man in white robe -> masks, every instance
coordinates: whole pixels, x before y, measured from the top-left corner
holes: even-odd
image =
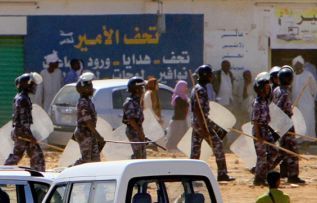
[[[221,69],[214,72],[213,73],[214,79],[213,77],[212,84],[216,93],[216,102],[222,105],[231,111],[234,111],[233,102],[233,83],[234,79],[233,75],[231,71],[231,65],[229,61],[228,60],[224,60],[221,64]],[[229,132],[224,139],[224,146],[228,146],[232,143],[235,138],[236,140],[236,136]]]
[[[292,88],[292,95],[293,105],[297,106],[302,113],[307,127],[306,135],[313,136],[311,137],[316,137],[315,124],[315,99],[317,92],[317,85],[315,80],[312,74],[304,69],[304,60],[302,56],[297,56],[292,60],[292,64],[295,72]]]
[[[35,97],[35,103],[39,104],[47,113],[49,111],[50,105],[56,93],[59,91],[63,84],[63,79],[62,72],[59,68],[58,65],[60,61],[58,57],[57,52],[53,51],[53,53],[46,56],[45,58],[47,65],[48,63],[48,68],[45,69],[41,71],[41,75],[43,79],[43,82],[39,85],[38,85]]]
[[[221,62],[221,70],[215,71],[214,74],[215,78],[213,80],[213,86],[217,95],[216,101],[222,105],[228,108],[230,107],[233,101],[233,79],[234,81],[233,75],[230,69],[231,69],[231,65],[229,61],[225,60]]]

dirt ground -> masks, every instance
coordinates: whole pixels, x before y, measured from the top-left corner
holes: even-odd
[[[236,177],[236,181],[227,183],[228,182],[223,182],[219,183],[221,190],[224,203],[248,203],[255,202],[256,197],[266,192],[268,188],[264,187],[254,187],[252,184],[253,178],[254,176],[246,169],[241,161],[235,155],[231,153],[226,154],[229,175]],[[300,160],[300,177],[306,180],[307,184],[301,186],[288,184],[285,179],[282,180],[281,189],[285,192],[290,196],[292,202],[298,202],[313,203],[317,202],[317,156],[313,155],[303,155],[310,160]],[[46,151],[45,154],[47,166],[47,169],[58,167],[58,159],[61,153],[52,151]],[[149,149],[148,154],[148,158],[186,158],[181,154],[169,154],[162,151],[158,152],[153,151]],[[217,170],[214,157],[211,157],[208,162],[213,172]],[[28,166],[29,162],[27,158],[24,158],[20,164],[21,165]]]

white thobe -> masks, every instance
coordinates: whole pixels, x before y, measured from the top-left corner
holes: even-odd
[[[148,108],[152,110],[153,112],[152,102],[151,95],[151,91],[146,91],[144,95],[144,97],[143,102],[144,100],[143,107],[144,109],[148,109]]]
[[[56,93],[59,91],[63,84],[63,78],[62,73],[60,69],[55,69],[54,72],[50,73],[45,69],[41,71],[41,75],[43,79],[43,82],[39,85],[38,85],[35,97],[35,103],[39,104],[42,108],[43,107],[46,112],[48,112],[51,103]]]
[[[242,110],[249,113],[250,114],[252,110],[252,104],[255,97],[254,95],[253,86],[252,88],[253,81],[247,88],[247,95],[249,95],[245,98],[243,98],[244,86],[244,84],[238,85],[237,90],[237,98],[235,98],[238,104],[237,108],[242,108],[239,110]]]
[[[230,103],[232,100],[233,95],[232,94],[232,83],[231,79],[230,74],[225,74],[222,70],[221,73],[221,82],[219,90],[217,97],[218,104],[219,103],[225,106],[231,105],[230,104]]]
[[[315,97],[317,93],[317,85],[315,80],[312,74],[305,70],[300,74],[295,74],[294,79],[292,86],[292,98],[293,102],[297,100],[298,100],[298,104],[296,105],[303,115],[306,125],[307,128],[306,135],[316,137],[315,126]],[[307,83],[308,84],[306,88],[303,90],[304,87]],[[297,98],[300,96],[300,97],[299,101]],[[302,94],[301,96],[299,95]]]

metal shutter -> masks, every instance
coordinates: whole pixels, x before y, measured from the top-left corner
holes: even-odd
[[[16,93],[16,89],[15,86],[14,81],[16,77],[23,73],[24,69],[24,50],[23,37],[19,36],[0,36],[0,126],[4,125],[7,121],[11,120],[12,108],[12,100]]]

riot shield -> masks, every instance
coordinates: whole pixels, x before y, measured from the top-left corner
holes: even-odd
[[[4,126],[0,128],[1,141],[0,154],[0,160],[2,165],[3,165],[5,160],[8,158],[9,154],[13,152],[13,148],[14,144],[13,140],[11,138],[12,125],[12,121],[7,122]]]
[[[41,107],[36,104],[32,104],[32,113],[33,123],[31,126],[31,130],[33,135],[39,142],[45,140],[50,134],[54,129],[53,124],[50,118],[47,114]],[[1,142],[3,146],[0,149],[0,159],[3,160],[7,158],[9,154],[13,152],[13,149],[14,143],[11,138],[12,125],[12,121],[10,121],[4,125],[0,130],[0,134],[2,138]]]
[[[179,150],[180,150],[188,157],[190,157],[191,151],[191,146],[192,132],[192,128],[189,128],[183,137],[180,141],[177,146]],[[204,139],[202,142],[201,148],[201,152],[200,159],[205,161],[209,161],[208,160],[213,153],[211,147]]]
[[[235,117],[230,111],[220,104],[212,101],[210,101],[209,104],[210,109],[208,117],[215,123],[222,128],[228,132],[229,131],[228,129],[233,127],[234,126],[236,122],[236,118]]]
[[[52,122],[50,118],[46,112],[38,105],[37,104],[33,104],[32,107],[32,113],[33,123],[31,126],[31,130],[33,135],[37,140],[38,141],[42,141],[46,139],[54,130],[54,127]]]
[[[250,169],[256,165],[256,158],[257,158],[255,149],[254,145],[254,141],[252,138],[242,135],[241,135],[231,144],[230,149],[233,153],[234,153],[243,161],[246,166],[246,167]],[[252,135],[252,126],[251,122],[247,122],[249,123],[245,123],[242,127],[242,131],[247,134]]]
[[[271,121],[270,120],[269,126],[277,133],[281,136],[283,136],[293,125],[293,124],[290,118],[276,105],[275,105],[272,101],[270,105],[269,105]]]
[[[78,143],[72,139],[70,139],[67,144],[59,160],[59,166],[62,167],[67,167],[75,163],[75,161],[79,159],[81,156],[80,149]]]
[[[107,161],[118,160],[124,160],[131,159],[131,156],[133,153],[131,146],[131,144],[127,144],[113,143],[107,142],[106,147],[103,148],[103,151],[102,151],[105,156]],[[126,125],[122,125],[115,129],[111,135],[107,136],[107,139],[112,140],[120,141],[124,141],[129,142],[125,132],[126,130]]]
[[[77,142],[71,139],[70,139],[66,146],[66,147],[60,158],[59,162],[59,166],[64,167],[66,167],[70,165],[75,163],[75,161],[79,159],[81,156],[80,150],[79,146]],[[97,121],[96,128],[97,132],[105,139],[109,138],[107,137],[112,137],[112,128],[110,124],[100,117],[97,117]],[[109,143],[105,144],[108,145],[108,144]]]

